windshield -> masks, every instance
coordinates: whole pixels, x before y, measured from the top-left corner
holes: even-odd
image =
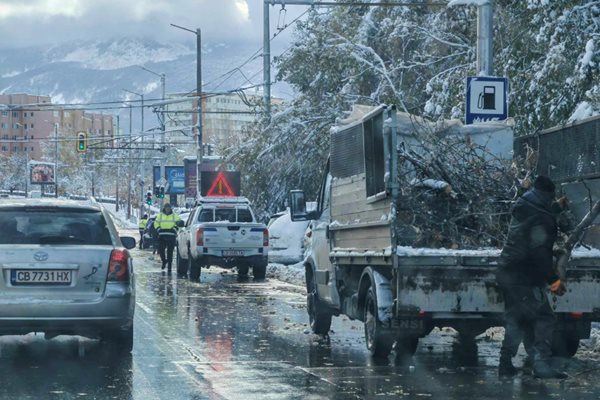
[[[33,244],[37,245],[54,244],[112,245],[112,240],[105,219],[101,212],[84,210],[80,211],[63,211],[59,209],[45,210],[33,210],[12,210],[0,211],[0,244]]]

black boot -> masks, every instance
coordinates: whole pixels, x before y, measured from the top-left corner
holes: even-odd
[[[543,379],[564,379],[569,376],[565,373],[557,370],[553,368],[547,360],[535,360],[533,368],[533,372],[535,377]]]
[[[166,263],[167,265],[166,261],[163,261],[162,263],[161,270],[164,270],[166,267]]]
[[[170,262],[169,261],[167,269],[169,275],[170,273],[171,275],[172,269],[172,263]]]
[[[511,357],[501,355],[498,370],[499,376],[504,377],[511,377],[517,374],[518,372],[517,368],[514,367],[512,363]]]

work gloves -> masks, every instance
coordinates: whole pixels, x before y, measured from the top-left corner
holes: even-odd
[[[558,279],[552,283],[549,288],[550,292],[555,295],[559,296],[563,296],[566,292],[566,288],[564,284],[562,283],[560,279]]]

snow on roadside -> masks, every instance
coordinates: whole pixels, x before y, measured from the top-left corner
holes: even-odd
[[[113,217],[115,223],[118,227],[126,229],[138,229],[138,224],[133,221],[137,218],[133,217],[129,220],[127,220],[126,214],[124,209],[122,209],[117,212],[114,204],[106,203],[101,204],[110,212]]]
[[[295,264],[291,265],[275,264],[269,264],[267,268],[267,276],[270,278],[279,280],[287,283],[304,287],[305,285],[305,270],[304,266],[302,262]]]

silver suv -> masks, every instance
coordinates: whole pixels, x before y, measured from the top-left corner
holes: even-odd
[[[85,202],[49,199],[0,200],[0,267],[2,276],[0,280],[0,335],[44,332],[47,338],[63,334],[99,338],[111,344],[119,351],[130,352],[133,345],[133,322],[135,302],[135,278],[131,257],[127,249],[135,248],[135,239],[131,237],[119,237],[110,215],[103,207],[94,201]]]

